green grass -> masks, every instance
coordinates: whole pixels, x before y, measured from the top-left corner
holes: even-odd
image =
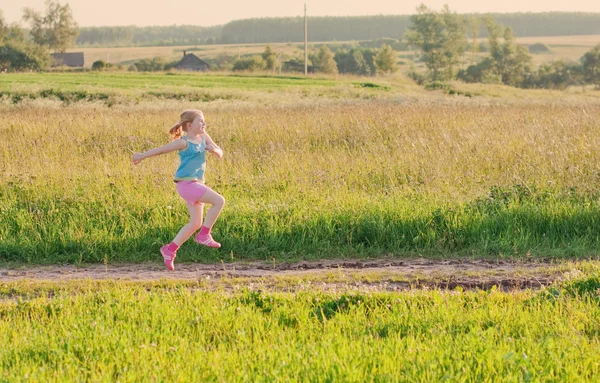
[[[475,102],[458,106],[424,102],[409,104],[361,101],[354,103],[321,106],[317,104],[280,107],[186,104],[204,108],[212,136],[227,152],[223,160],[209,159],[207,184],[224,195],[228,203],[213,232],[225,245],[218,251],[198,247],[190,241],[180,249],[178,261],[208,262],[243,259],[292,260],[328,257],[424,256],[505,256],[582,257],[600,253],[600,237],[598,233],[600,171],[598,105],[589,103],[568,104],[536,103],[491,106]],[[32,263],[141,261],[156,260],[159,246],[170,241],[188,218],[185,206],[177,195],[171,177],[177,165],[176,154],[150,159],[135,167],[130,164],[131,154],[169,142],[165,131],[177,120],[181,105],[148,109],[106,108],[82,105],[69,108],[6,106],[0,116],[0,157],[3,161],[0,176],[0,258],[7,261]]]
[[[597,276],[590,275],[539,292],[459,291],[414,291],[405,293],[333,294],[311,291],[295,294],[244,291],[232,293],[204,291],[202,283],[144,283],[92,282],[0,284],[0,343],[11,347],[0,347],[0,381],[235,381],[338,381],[359,382],[406,381],[425,382],[449,380],[470,382],[513,381],[557,382],[594,381],[600,372],[597,356],[600,351],[600,315],[597,290],[600,284]]]
[[[0,102],[6,104],[21,104],[35,100],[55,100],[65,105],[76,103],[94,102],[108,106],[151,103],[163,100],[173,100],[189,102],[207,102],[215,100],[269,102],[280,103],[283,99],[292,104],[308,99],[338,100],[343,99],[386,98],[395,96],[409,88],[418,88],[401,75],[377,79],[370,79],[348,76],[326,77],[312,76],[307,78],[302,76],[277,75],[265,73],[245,74],[171,72],[163,73],[99,72],[60,72],[58,73],[31,73],[3,74],[0,78]]]
[[[210,88],[219,87],[241,89],[275,89],[297,86],[336,86],[336,81],[323,79],[288,76],[256,76],[201,74],[184,73],[149,73],[105,72],[85,72],[83,73],[54,73],[6,74],[0,77],[0,90],[10,90],[15,87],[44,85],[49,88],[59,88],[63,90],[97,87],[120,89],[158,88],[166,86],[186,86],[202,88]]]

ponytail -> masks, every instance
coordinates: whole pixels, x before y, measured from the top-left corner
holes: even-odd
[[[179,139],[183,136],[183,132],[187,130],[188,125],[186,125],[187,123],[191,124],[198,115],[202,115],[202,112],[198,110],[185,110],[180,116],[179,122],[174,125],[169,131],[169,133],[173,140]]]
[[[177,123],[172,127],[170,128],[169,133],[171,136],[173,140],[175,140],[181,138],[183,134],[182,123],[181,121]]]

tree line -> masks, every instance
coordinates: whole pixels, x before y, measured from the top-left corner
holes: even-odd
[[[109,46],[113,47],[126,46],[162,46],[185,45],[195,45],[214,44],[218,42],[221,36],[222,26],[206,27],[187,25],[182,25],[178,26],[153,26],[145,27],[127,26],[105,27],[82,27],[76,42],[78,46]]]
[[[372,75],[392,73],[398,72],[397,54],[389,43],[398,40],[382,39],[371,42],[374,47],[367,47],[358,45],[342,46],[332,45],[333,51],[328,44],[320,44],[308,54],[308,67],[310,72],[331,74],[346,73],[360,75]],[[281,72],[304,71],[304,57],[294,57],[276,52],[268,43],[265,49],[261,54],[250,54],[239,57],[223,55],[216,58],[205,60],[213,70],[225,70],[251,72]],[[156,57],[152,59],[143,59],[133,63],[127,69],[131,71],[161,71],[170,70],[178,64],[179,60],[168,62],[162,57]],[[125,67],[108,64],[102,61],[97,61],[92,65],[92,70],[123,70]]]
[[[339,49],[334,53],[327,44],[323,44],[317,49],[309,54],[310,71],[329,74],[348,73],[359,75],[371,75],[393,73],[398,70],[397,59],[397,54],[390,45],[383,43],[381,48],[366,48],[357,46],[349,49]],[[275,71],[279,70],[292,71],[304,71],[304,63],[302,58],[288,58],[283,61],[281,57],[273,51],[269,44],[261,55],[254,55],[234,60],[231,70],[236,71]]]
[[[577,62],[567,62],[560,60],[537,67],[532,66],[532,56],[527,48],[516,43],[515,34],[512,28],[502,25],[490,16],[477,17],[473,16],[469,18],[452,12],[447,5],[439,12],[422,5],[417,8],[417,14],[411,16],[411,23],[405,36],[406,43],[419,49],[421,62],[425,63],[426,73],[419,73],[412,69],[410,75],[420,83],[432,88],[441,87],[445,81],[457,79],[467,82],[498,83],[524,88],[545,88],[564,89],[569,86],[593,84],[600,88],[600,44],[588,52]],[[478,38],[481,27],[485,30],[487,38],[484,55],[478,54],[484,50]]]
[[[184,25],[141,27],[130,26],[114,27],[82,27],[77,41],[77,46],[139,46],[205,44],[231,44],[297,42],[304,41],[304,19],[300,17],[282,17],[280,18],[256,18],[232,21],[221,26],[207,27]],[[391,38],[400,39],[412,23],[410,15],[379,15],[373,16],[338,17],[309,17],[308,37],[310,41],[345,41],[372,40],[382,38]],[[548,12],[550,13],[523,13],[489,14],[485,15],[512,29],[516,35],[523,37],[581,35],[600,35],[600,13]],[[480,37],[487,37],[487,31],[482,25],[479,32]],[[478,14],[465,14],[461,16],[468,18],[485,16]]]

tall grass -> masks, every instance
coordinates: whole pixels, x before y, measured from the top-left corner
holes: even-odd
[[[474,382],[515,381],[555,382],[595,381],[600,373],[598,361],[600,321],[597,292],[600,281],[593,277],[539,293],[416,291],[397,294],[386,293],[366,294],[329,294],[312,291],[295,295],[246,291],[234,293],[195,291],[193,285],[98,282],[75,282],[68,285],[37,286],[39,293],[52,294],[52,298],[24,292],[21,284],[0,284],[1,296],[10,299],[0,304],[0,343],[10,347],[0,347],[0,381],[228,381],[333,381],[362,382],[407,381],[415,382],[454,381]]]
[[[0,115],[0,257],[5,260],[37,263],[135,261],[155,259],[159,247],[170,240],[187,219],[187,211],[171,180],[177,165],[176,153],[147,160],[135,168],[130,161],[133,151],[142,151],[168,142],[167,128],[176,121],[181,110],[193,106],[205,109],[210,133],[226,152],[223,160],[208,159],[207,184],[224,195],[228,203],[213,233],[225,245],[221,251],[202,249],[189,242],[181,249],[179,261],[213,261],[219,259],[289,259],[348,256],[413,255],[514,255],[575,256],[597,254],[600,247],[598,232],[600,167],[598,104],[559,105],[550,103],[515,105],[375,102],[356,103],[270,107],[187,103],[150,109],[107,108],[90,106],[59,108],[7,107]]]

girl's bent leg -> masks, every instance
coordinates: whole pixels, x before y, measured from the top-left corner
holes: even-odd
[[[192,205],[190,204],[187,205],[190,216],[190,222],[183,227],[179,232],[173,241],[179,246],[180,246],[196,231],[200,228],[202,224],[203,208],[204,205],[201,203],[197,203]]]
[[[196,235],[195,240],[196,242],[209,247],[216,248],[220,248],[221,244],[215,241],[210,234],[210,230],[223,209],[226,200],[220,195],[208,187],[205,193],[200,200],[203,202],[210,203],[212,206],[208,211],[200,232]]]
[[[213,228],[212,227],[220,214],[225,204],[225,198],[213,190],[207,187],[206,191],[199,201],[203,203],[207,203],[212,205],[208,211],[206,217],[202,226],[209,228]]]

